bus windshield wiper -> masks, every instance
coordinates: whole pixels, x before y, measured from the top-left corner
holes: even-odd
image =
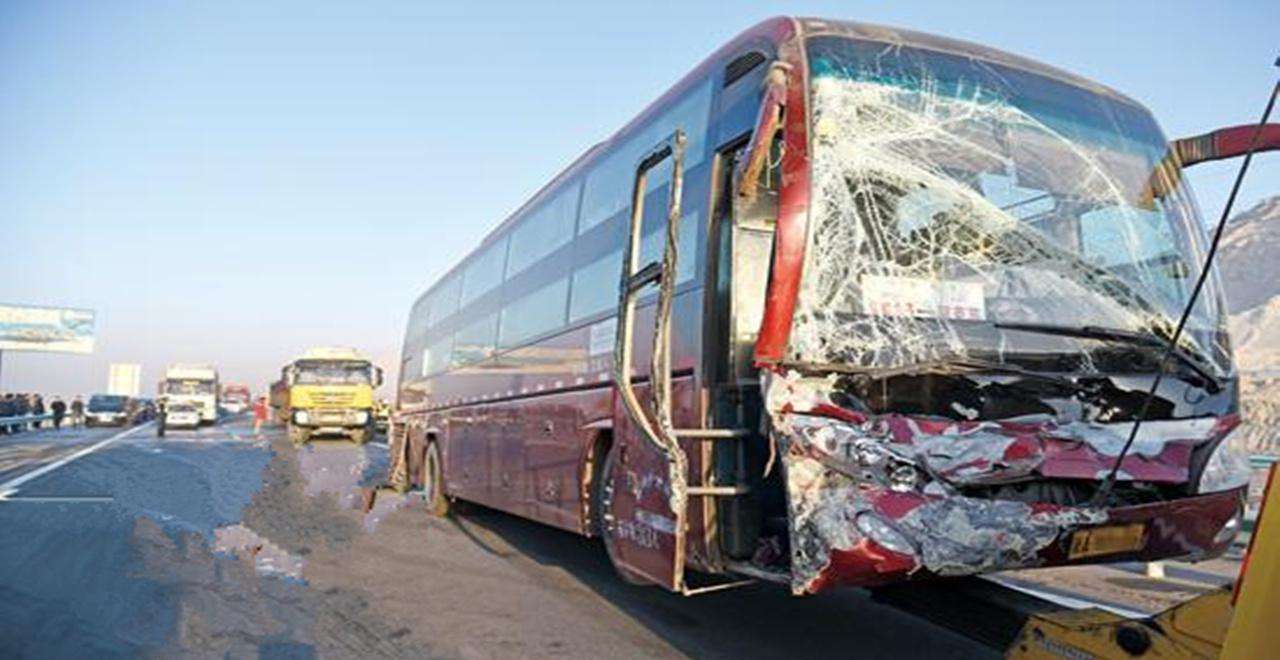
[[[1136,331],[1087,325],[1077,327],[1046,324],[1011,322],[997,322],[993,324],[996,328],[1044,334],[1083,338],[1145,346],[1158,349],[1167,349],[1171,355],[1210,384],[1215,392],[1222,387],[1221,379],[1206,368],[1198,358],[1181,347],[1154,333],[1145,333]]]

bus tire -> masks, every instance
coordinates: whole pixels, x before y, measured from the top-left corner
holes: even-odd
[[[593,497],[592,508],[596,513],[594,517],[597,530],[601,538],[607,555],[615,571],[624,582],[635,585],[643,585],[651,583],[620,564],[618,559],[612,510],[613,477],[619,458],[619,447],[615,445],[609,448],[593,488]]]
[[[453,508],[452,503],[444,492],[443,467],[437,442],[432,441],[427,444],[424,454],[424,461],[422,471],[424,502],[429,515],[442,518],[449,516]]]

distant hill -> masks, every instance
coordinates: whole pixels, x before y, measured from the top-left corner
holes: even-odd
[[[1245,421],[1233,440],[1249,451],[1275,453],[1280,452],[1280,379],[1275,376],[1280,372],[1280,195],[1264,199],[1230,219],[1220,246],[1218,266],[1223,279],[1230,317],[1229,324],[1238,367],[1241,373],[1241,402]]]
[[[1273,196],[1262,200],[1229,220],[1220,249],[1218,266],[1223,279],[1230,317],[1230,329],[1239,367],[1243,371],[1280,370],[1280,196]]]

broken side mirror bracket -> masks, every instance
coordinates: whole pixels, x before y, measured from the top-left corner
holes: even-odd
[[[785,62],[774,61],[764,79],[764,92],[754,130],[746,151],[745,157],[739,164],[734,177],[735,196],[751,201],[757,196],[761,174],[765,171],[773,145],[774,137],[781,128],[786,104],[788,82],[791,66]]]

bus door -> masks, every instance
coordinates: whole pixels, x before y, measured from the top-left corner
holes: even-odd
[[[610,471],[611,493],[606,510],[613,561],[624,571],[676,591],[683,586],[686,459],[671,427],[670,400],[669,315],[677,256],[672,248],[678,228],[683,177],[684,133],[678,130],[641,159],[635,174],[629,230],[625,243],[614,356],[614,377],[616,382],[614,436],[619,445],[616,463]],[[671,168],[666,214],[666,248],[661,259],[641,265],[643,222],[651,171],[660,166]],[[660,299],[652,309],[655,321],[640,334],[652,344],[647,384],[635,385],[635,356],[637,299],[657,288]]]
[[[629,232],[625,243],[614,357],[616,391],[614,437],[621,451],[607,478],[606,544],[615,563],[622,571],[686,594],[724,588],[740,582],[690,589],[685,585],[684,574],[689,503],[707,498],[739,496],[741,486],[690,483],[688,458],[683,445],[739,438],[746,433],[741,429],[676,428],[673,422],[673,390],[671,360],[671,312],[676,285],[683,176],[684,132],[678,129],[639,161],[635,178]],[[664,247],[660,258],[647,264],[640,263],[646,197],[649,192],[649,172],[660,166],[670,167],[665,213]],[[648,381],[638,387],[635,382],[636,316],[650,320],[648,332],[641,336],[650,341]],[[656,289],[656,302],[637,314],[637,298]],[[687,398],[689,393],[682,389],[678,394]]]

